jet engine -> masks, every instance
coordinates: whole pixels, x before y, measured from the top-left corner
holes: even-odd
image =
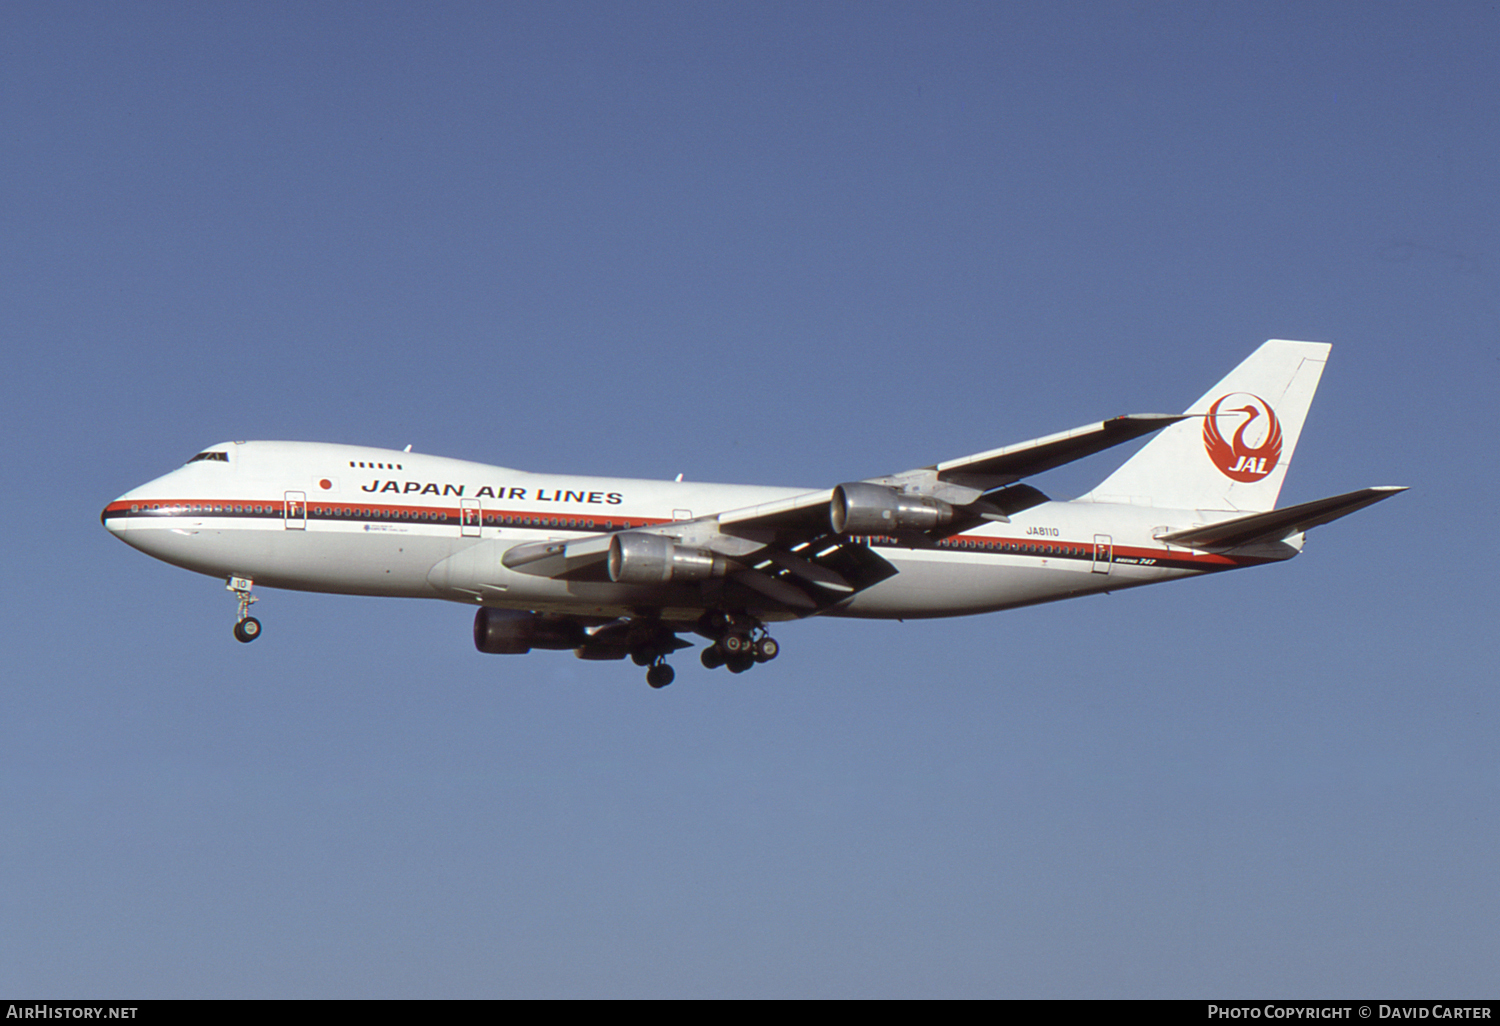
[[[624,532],[611,538],[608,556],[608,572],[611,580],[620,583],[639,584],[699,580],[722,577],[732,568],[726,557],[707,550],[681,547],[665,536],[636,532]]]
[[[846,483],[835,488],[829,511],[830,523],[835,533],[894,535],[907,532],[924,532],[951,522],[954,518],[954,509],[949,503],[934,498],[904,494],[886,486],[863,483]]]
[[[582,626],[574,620],[548,618],[526,611],[483,607],[477,610],[474,626],[474,642],[479,651],[491,654],[525,654],[533,648],[559,650],[572,649],[583,643],[585,636]]]

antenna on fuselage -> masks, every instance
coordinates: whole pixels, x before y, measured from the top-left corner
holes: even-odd
[[[404,447],[403,452],[410,453],[412,450],[412,444],[408,444]]]

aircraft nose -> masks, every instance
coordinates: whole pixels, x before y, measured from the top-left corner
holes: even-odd
[[[101,524],[113,533],[119,533],[125,530],[128,525],[129,503],[122,498],[110,502],[104,507],[100,515]]]

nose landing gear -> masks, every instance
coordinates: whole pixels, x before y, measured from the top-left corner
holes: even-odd
[[[659,689],[671,684],[675,677],[675,671],[664,661],[659,661],[650,666],[647,672],[647,682],[653,689]]]
[[[249,579],[230,576],[225,588],[238,596],[238,616],[233,632],[236,639],[243,643],[248,643],[260,636],[262,629],[259,620],[249,615],[249,606],[258,599],[250,593],[254,582]]]

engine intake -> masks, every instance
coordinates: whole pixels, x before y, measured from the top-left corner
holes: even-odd
[[[846,483],[835,488],[829,511],[830,523],[835,533],[895,535],[906,532],[924,532],[951,522],[954,518],[954,508],[948,503],[935,498],[903,494],[886,486],[863,483]]]
[[[474,626],[474,642],[479,651],[491,654],[525,654],[533,648],[560,650],[571,649],[583,643],[585,636],[582,626],[577,621],[544,617],[528,611],[482,607],[477,611]]]
[[[609,578],[616,583],[645,584],[672,581],[687,581],[723,577],[732,566],[724,556],[705,550],[679,546],[666,536],[634,532],[626,532],[612,536],[608,557]]]

